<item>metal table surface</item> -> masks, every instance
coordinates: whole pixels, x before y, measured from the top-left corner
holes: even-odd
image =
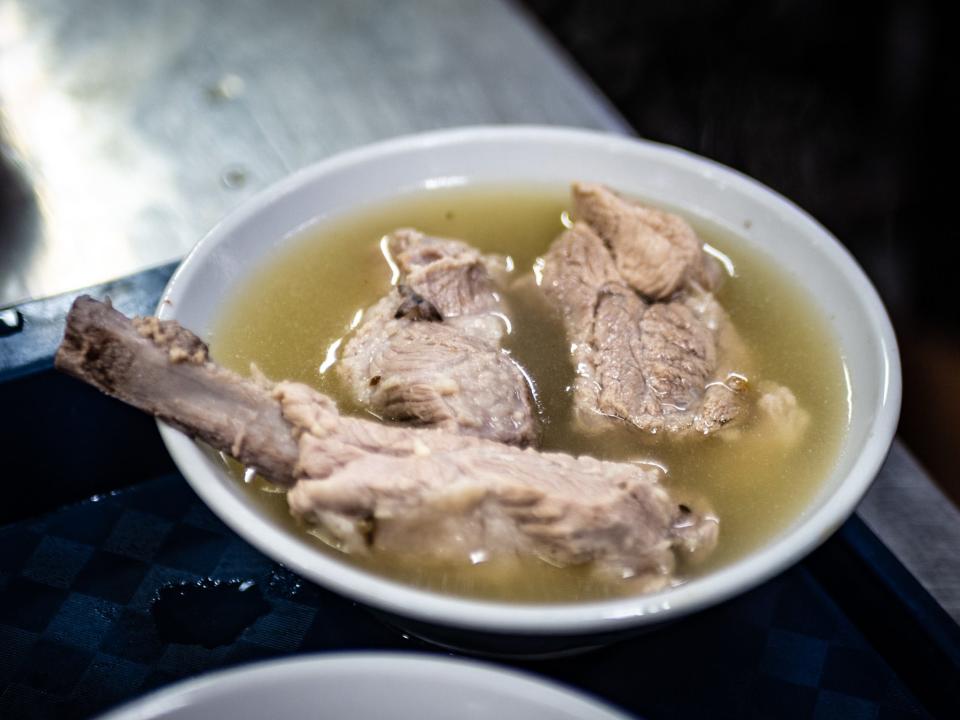
[[[517,8],[499,0],[409,0],[403,3],[369,0],[271,0],[195,0],[188,2],[108,0],[0,0],[0,306],[99,282],[180,257],[226,212],[279,177],[339,150],[399,134],[455,125],[490,123],[547,123],[630,133],[628,125],[562,52]],[[954,619],[960,620],[960,516],[899,441],[895,442],[882,472],[857,512]]]

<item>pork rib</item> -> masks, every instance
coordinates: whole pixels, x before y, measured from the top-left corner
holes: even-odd
[[[278,484],[292,485],[298,456],[298,447],[290,426],[284,419],[268,384],[243,378],[210,362],[207,346],[196,336],[175,323],[150,317],[130,320],[112,307],[86,296],[76,298],[68,315],[64,338],[55,356],[55,366],[113,396],[150,414],[255,468]]]
[[[559,565],[591,562],[603,574],[632,578],[641,590],[653,589],[673,581],[677,554],[705,554],[716,544],[717,520],[676,502],[662,483],[661,469],[525,449],[438,429],[398,427],[340,415],[333,400],[301,384],[286,382],[272,385],[263,379],[245,379],[212,363],[201,340],[174,322],[149,318],[129,320],[108,305],[81,296],[68,315],[66,335],[56,358],[57,367],[167,422],[258,469],[272,481],[291,487],[286,495],[293,514],[317,526],[319,531],[348,552],[414,552],[425,558],[467,558],[475,552],[532,554]]]

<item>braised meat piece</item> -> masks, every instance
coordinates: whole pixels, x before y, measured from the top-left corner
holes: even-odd
[[[573,393],[576,417],[584,428],[601,429],[613,419],[626,422],[647,433],[693,431],[709,435],[739,416],[745,398],[727,375],[727,363],[739,348],[730,347],[726,358],[719,358],[718,341],[722,338],[728,346],[740,345],[725,313],[709,294],[698,290],[669,301],[649,303],[620,274],[610,250],[590,226],[579,221],[556,240],[544,258],[541,287],[552,305],[560,309],[576,371]]]
[[[659,469],[525,449],[437,428],[398,427],[340,415],[333,400],[299,383],[271,384],[263,378],[245,379],[212,363],[201,340],[175,323],[148,318],[131,321],[105,304],[81,296],[69,314],[65,337],[56,357],[57,367],[163,420],[260,470],[269,479],[287,486],[290,509],[348,552],[363,553],[378,550],[419,553],[425,560],[467,557],[478,550],[493,555],[532,554],[558,565],[591,563],[598,573],[630,579],[645,591],[661,587],[673,581],[677,555],[709,553],[717,541],[717,521],[706,512],[697,512],[671,498]]]
[[[385,419],[436,427],[523,446],[537,440],[537,417],[529,385],[521,369],[500,346],[508,327],[508,311],[495,288],[495,259],[483,255],[461,241],[430,237],[413,230],[398,230],[387,237],[387,247],[399,272],[399,282],[385,297],[365,312],[363,322],[347,343],[338,366],[339,373],[358,402]]]
[[[590,226],[603,241],[610,252],[619,274],[625,283],[650,300],[664,300],[680,290],[690,281],[698,282],[705,289],[711,289],[718,276],[713,260],[703,252],[702,243],[688,223],[678,215],[630,201],[601,185],[575,183],[572,189],[574,216],[580,221]]]

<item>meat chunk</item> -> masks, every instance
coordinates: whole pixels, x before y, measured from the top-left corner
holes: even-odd
[[[431,557],[437,560],[468,562],[471,556],[534,555],[557,567],[591,563],[597,573],[618,578],[638,578],[647,592],[671,581],[676,564],[675,549],[683,547],[692,530],[683,522],[684,513],[672,502],[653,471],[639,471],[628,466],[605,467],[600,463],[577,462],[567,456],[496,456],[479,447],[448,454],[401,458],[370,456],[350,465],[329,480],[301,481],[288,493],[292,513],[322,526],[337,544],[354,552],[382,551]],[[714,542],[716,523],[709,521],[696,525],[694,546]]]
[[[209,361],[207,347],[197,336],[175,323],[150,317],[130,320],[106,304],[81,295],[74,303],[68,316],[64,338],[55,357],[56,367],[102,390],[233,456],[246,465],[254,467],[278,484],[292,484],[299,450],[288,423],[281,416],[279,404],[271,398],[269,388],[259,381],[243,379]]]
[[[444,318],[500,311],[500,301],[497,296],[495,280],[497,258],[483,255],[477,250],[460,240],[432,237],[412,229],[400,229],[387,236],[386,247],[398,269],[401,282],[434,304]]]
[[[297,477],[326,478],[336,473],[349,464],[372,454],[401,457],[468,448],[486,444],[507,450],[511,447],[472,436],[432,429],[387,425],[362,419],[342,416],[333,400],[299,383],[281,382],[273,388],[272,397],[281,407],[291,432],[297,431],[299,451],[295,473]]]
[[[763,426],[764,436],[784,447],[794,447],[806,431],[811,421],[809,412],[800,406],[793,392],[787,387],[769,382],[761,383],[760,390],[761,394],[757,402],[758,420]]]
[[[598,572],[633,578],[641,589],[653,589],[674,581],[677,555],[702,555],[716,544],[718,521],[675,502],[661,482],[661,470],[540,452],[437,429],[401,427],[341,416],[332,400],[303,385],[242,378],[210,362],[200,339],[175,324],[146,319],[135,324],[107,305],[79,297],[68,317],[66,337],[56,357],[57,367],[261,469],[273,481],[293,486],[287,495],[291,510],[352,553],[379,550],[419,553],[425,560],[456,557],[479,550],[492,554],[531,553],[557,564],[593,563]]]
[[[585,223],[593,229],[609,249],[621,278],[624,282],[647,298],[657,300],[665,299],[684,287],[689,280],[694,280],[709,288],[716,276],[709,266],[713,262],[703,253],[702,244],[688,223],[678,215],[628,201],[602,185],[574,183],[573,188],[574,214],[577,220]]]
[[[553,305],[560,308],[575,365],[574,404],[577,420],[586,428],[601,429],[614,417],[649,433],[694,431],[708,435],[738,417],[743,404],[742,393],[728,382],[724,367],[718,358],[718,338],[722,335],[732,357],[739,340],[721,307],[709,293],[701,292],[666,302],[648,303],[621,278],[611,255],[599,236],[586,224],[578,222],[555,241],[544,258],[541,287]]]
[[[346,345],[337,370],[357,401],[382,418],[447,429],[518,445],[535,443],[538,427],[529,384],[520,367],[500,347],[508,325],[507,310],[495,289],[493,260],[460,241],[429,237],[413,230],[400,230],[387,237],[387,247],[399,272],[399,284],[365,313],[363,322]]]
[[[386,427],[366,428],[367,423],[342,418],[335,434],[309,418],[313,410],[325,401],[303,385],[281,384],[277,391],[287,419],[302,431],[300,465],[305,476],[287,493],[292,514],[316,525],[331,542],[349,552],[385,551],[467,562],[473,554],[532,554],[556,566],[592,563],[595,571],[607,576],[635,579],[642,590],[652,590],[671,582],[678,553],[707,552],[716,543],[717,525],[715,518],[700,516],[673,501],[661,481],[661,469],[509,447],[434,431]],[[330,474],[330,457],[343,457],[343,437],[354,438],[347,445],[351,460]],[[372,449],[369,436],[357,444],[356,431],[372,430],[386,438]],[[364,452],[353,455],[362,443]]]

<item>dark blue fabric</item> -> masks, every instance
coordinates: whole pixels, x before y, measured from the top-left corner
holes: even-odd
[[[301,652],[352,649],[401,649],[438,652],[388,627],[355,604],[303,580],[260,554],[227,529],[203,506],[179,475],[173,474],[0,530],[0,718],[88,717],[149,690],[216,668]],[[581,657],[517,665],[590,692],[641,716],[652,718],[904,718],[928,716],[901,680],[827,594],[803,564],[746,595],[664,629]],[[151,605],[163,589],[185,582],[189,588],[203,578],[254,583],[236,591],[237,602],[265,601],[233,638],[213,647],[162,638]],[[229,600],[220,611],[230,614]]]

